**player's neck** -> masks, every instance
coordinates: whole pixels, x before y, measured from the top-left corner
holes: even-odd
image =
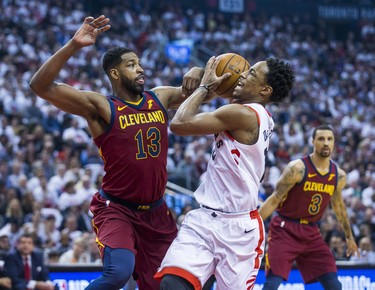
[[[323,174],[329,171],[330,161],[330,157],[322,157],[316,154],[311,154],[310,156],[311,160],[315,167],[319,172]]]

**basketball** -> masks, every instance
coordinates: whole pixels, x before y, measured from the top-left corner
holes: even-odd
[[[224,98],[231,98],[235,87],[237,84],[240,77],[243,72],[250,69],[250,64],[245,58],[240,55],[233,53],[226,53],[218,56],[220,59],[219,63],[216,69],[216,75],[221,76],[226,73],[230,72],[233,74],[229,78],[223,81],[220,85],[215,91],[216,94]]]

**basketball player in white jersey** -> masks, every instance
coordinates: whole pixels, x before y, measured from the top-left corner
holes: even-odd
[[[198,113],[199,107],[229,75],[217,77],[215,72],[218,62],[218,58],[212,57],[207,63],[201,85],[178,109],[171,123],[170,129],[177,135],[201,135],[214,134],[214,145],[205,180],[194,194],[201,207],[187,214],[176,238],[170,247],[155,277],[162,280],[160,289],[165,290],[190,289],[200,289],[213,273],[216,278],[218,290],[232,290],[253,289],[264,252],[264,234],[263,222],[257,210],[258,204],[258,192],[265,168],[265,160],[274,123],[271,114],[264,108],[268,103],[281,101],[288,96],[294,81],[294,73],[290,66],[279,59],[271,58],[257,63],[241,75],[239,82],[234,91],[231,104],[225,105],[212,112]]]

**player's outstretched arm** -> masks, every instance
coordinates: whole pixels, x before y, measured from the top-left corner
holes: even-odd
[[[265,201],[260,207],[259,212],[263,220],[267,219],[276,209],[282,201],[287,195],[290,189],[297,183],[301,181],[304,175],[305,171],[305,166],[301,160],[296,160],[291,162],[286,166],[275,187],[274,191]]]
[[[30,84],[31,89],[39,96],[64,111],[74,114],[85,116],[85,114],[91,114],[97,108],[87,99],[91,94],[87,92],[82,92],[68,85],[55,82],[55,80],[64,65],[74,53],[83,47],[94,44],[99,34],[110,29],[110,25],[108,25],[109,19],[102,15],[99,18],[87,17],[81,26],[76,32],[72,39],[70,40],[44,63],[31,79]]]
[[[342,190],[346,184],[346,174],[340,167],[338,170],[338,184],[336,189],[331,199],[332,207],[337,217],[338,221],[339,221],[346,236],[347,247],[347,251],[346,253],[348,257],[355,254],[359,257],[360,255],[357,245],[353,236],[350,223],[348,218],[346,209],[345,204],[342,197]]]
[[[160,101],[166,109],[175,109],[191,94],[196,90],[200,83],[204,72],[203,68],[197,67],[193,67],[184,75],[183,79],[182,86],[178,87],[166,86],[161,86],[153,88],[152,90],[157,96]]]

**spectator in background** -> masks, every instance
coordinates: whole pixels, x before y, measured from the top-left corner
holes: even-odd
[[[2,136],[2,142],[0,142],[4,145],[4,149],[6,149],[8,145],[11,146],[17,146],[16,137],[13,127],[9,124],[9,120],[6,116],[2,116],[0,120],[0,136]]]
[[[78,182],[83,174],[84,176],[85,171],[82,167],[79,160],[78,152],[75,153],[77,154],[71,154],[73,155],[68,158],[67,159],[67,169],[65,173],[65,180],[68,181],[73,181]]]
[[[32,153],[33,154],[32,159],[30,162],[32,165],[32,175],[27,182],[27,191],[29,192],[33,192],[33,191],[36,187],[40,186],[41,181],[39,181],[43,178],[46,178],[45,174],[44,169],[42,166],[42,164],[41,160],[37,161],[34,160],[34,149],[32,149],[30,153]],[[34,143],[29,143],[32,144]]]
[[[30,104],[24,114],[25,122],[26,124],[26,122],[33,126],[34,125],[40,124],[41,120],[43,120],[44,116],[37,103],[38,99],[36,96],[31,93],[30,100]]]
[[[272,184],[268,182],[264,182],[263,184],[262,182],[261,188],[259,194],[259,200],[260,202],[264,202],[272,193],[274,189],[274,188]]]
[[[91,180],[91,177],[88,175],[86,174],[82,176],[78,182],[75,187],[77,195],[78,196],[80,196],[82,200],[82,202],[86,200],[91,200],[92,196],[98,191],[98,189]]]
[[[65,177],[66,171],[66,165],[63,163],[56,163],[55,165],[55,169],[56,173],[48,180],[48,184],[47,186],[49,194],[50,192],[51,197],[54,201],[56,204],[59,195],[63,192],[64,186],[67,180],[66,175]]]
[[[95,166],[95,165],[101,168],[102,168],[103,165],[103,161],[99,154],[99,153],[95,145],[91,144],[87,144],[87,146],[81,153],[80,158],[81,162],[84,167],[87,167],[87,165],[91,166]]]
[[[373,243],[369,237],[364,237],[359,240],[358,246],[359,245],[360,256],[359,257],[355,256],[351,257],[350,260],[355,262],[362,263],[375,264],[375,252],[373,249]]]
[[[78,229],[82,231],[83,232],[87,232],[92,233],[93,231],[92,218],[92,214],[90,210],[91,197],[83,201],[81,205],[77,208],[77,213],[76,213],[78,224]]]
[[[55,216],[52,214],[45,217],[43,218],[43,222],[39,228],[38,229],[37,233],[41,240],[43,250],[44,249],[56,249],[60,240],[61,234],[59,230],[57,229],[56,220]]]
[[[24,214],[23,212],[21,203],[19,198],[15,197],[11,199],[10,198],[6,211],[5,216],[6,222],[10,221],[11,220],[17,220],[20,225],[22,225],[24,221]]]
[[[22,166],[22,163],[17,160],[15,160],[12,164],[10,173],[6,181],[6,186],[9,187],[17,187],[19,183],[19,180],[25,173]]]
[[[198,175],[195,171],[195,166],[193,156],[190,152],[185,152],[184,157],[176,166],[175,170],[169,174],[169,178],[171,181],[176,183],[190,190],[192,190],[197,187],[198,182],[197,181],[199,177],[196,175]]]
[[[369,236],[372,241],[375,242],[375,210],[371,207],[367,207],[365,210],[364,215],[363,222],[369,229]]]
[[[68,250],[60,255],[58,262],[60,264],[69,264],[86,263],[90,263],[91,261],[90,254],[89,256],[88,249],[88,239],[87,241],[84,237],[78,236],[73,242],[73,248]]]
[[[3,235],[0,235],[0,260],[4,260],[4,259],[8,254],[11,248],[9,237],[5,234],[1,234]]]
[[[44,257],[42,252],[34,251],[34,242],[32,236],[24,233],[19,239],[17,243],[17,249],[12,253],[7,256],[4,267],[6,275],[9,276],[12,282],[12,289],[17,290],[31,289],[50,290],[59,289],[50,281],[48,269],[44,263]]]
[[[86,234],[85,237],[87,237],[88,245],[89,262],[97,264],[102,264],[102,260],[100,256],[100,252],[98,248],[98,246],[96,242],[96,237],[94,233],[90,233],[92,234]]]
[[[67,251],[72,248],[73,242],[73,241],[68,230],[67,229],[63,229],[65,230],[60,231],[60,239],[58,244],[54,250],[55,251],[59,258],[61,255],[61,254]]]
[[[36,202],[40,203],[43,207],[55,207],[56,203],[58,200],[56,192],[50,191],[48,187],[48,182],[46,177],[41,177],[40,180],[40,184],[32,191],[32,195]]]
[[[371,176],[370,179],[369,186],[363,189],[362,194],[362,201],[363,203],[366,207],[369,206],[373,208],[375,211],[375,175],[373,176]]]
[[[71,120],[70,126],[64,130],[62,135],[62,139],[65,143],[70,144],[73,148],[77,150],[81,150],[86,147],[86,144],[90,143],[91,139],[87,132],[77,126],[79,126],[78,120],[74,117],[72,117]]]
[[[69,212],[71,211],[67,212],[65,216],[60,229],[61,229],[62,233],[68,233],[71,240],[74,240],[82,235],[82,233],[78,228],[78,224],[77,215],[73,212]]]
[[[80,206],[84,200],[83,196],[78,193],[77,192],[75,188],[77,182],[73,181],[67,181],[65,185],[63,191],[59,197],[57,201],[57,205],[59,209],[63,212],[68,211],[70,207],[75,206]]]
[[[8,220],[8,221],[0,230],[0,236],[4,235],[8,236],[10,243],[11,249],[15,249],[14,248],[19,237],[23,234],[22,225],[19,220],[15,218],[12,218]]]
[[[58,109],[52,106],[49,106],[48,109],[46,116],[43,118],[42,123],[43,127],[47,133],[50,133],[53,137],[55,141],[59,141],[57,142],[58,144],[56,145],[60,145],[61,141],[60,136],[62,133],[62,124],[58,117],[59,111]]]
[[[333,233],[330,237],[329,244],[328,244],[331,251],[336,261],[347,261],[348,259],[348,257],[346,255],[346,249],[345,242],[341,234],[335,233]]]

